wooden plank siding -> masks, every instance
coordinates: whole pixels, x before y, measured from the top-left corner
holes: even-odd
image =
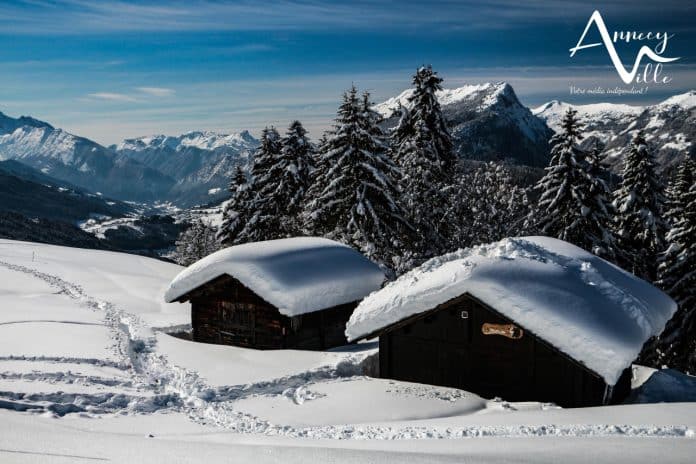
[[[414,316],[387,328],[380,335],[380,377],[459,388],[476,393],[487,398],[500,397],[510,401],[533,401],[552,402],[564,407],[572,407],[598,405],[623,399],[630,389],[630,369],[626,370],[614,390],[609,389],[602,378],[582,364],[559,351],[526,329],[519,340],[499,335],[485,335],[482,331],[483,324],[516,324],[479,300],[467,295],[463,295],[420,315]]]
[[[277,308],[246,287],[242,283],[230,276],[222,276],[182,296],[179,301],[191,300],[192,339],[198,342],[233,345],[261,349],[276,349],[289,348],[319,350],[348,344],[344,334],[345,325],[358,302],[349,303],[293,317],[282,315]]]

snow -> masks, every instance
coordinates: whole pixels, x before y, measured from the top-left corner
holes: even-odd
[[[201,344],[172,337],[157,329],[189,323],[189,305],[163,303],[160,298],[169,281],[182,269],[178,266],[134,255],[0,240],[0,401],[0,462],[73,462],[108,460],[115,462],[226,462],[287,463],[326,462],[349,463],[549,462],[582,463],[592,460],[622,463],[693,460],[696,403],[638,404],[566,410],[539,403],[510,403],[500,399],[486,400],[463,390],[364,377],[360,374],[362,360],[376,352],[376,343],[364,343],[325,351],[258,351],[238,347]],[[692,378],[678,373],[642,369],[636,385],[644,394],[639,401],[684,400],[693,396]],[[646,391],[663,374],[675,380]],[[19,334],[10,329],[24,327]]]
[[[37,156],[45,158],[58,158],[63,164],[70,165],[77,161],[74,154],[78,138],[62,130],[50,127],[42,127],[22,126],[10,133],[0,134],[0,159],[22,159]]]
[[[194,289],[222,275],[230,275],[277,308],[286,316],[295,316],[362,299],[371,292],[379,289],[385,278],[379,267],[351,248],[328,239],[309,237],[298,237],[239,245],[220,250],[195,263],[176,276],[165,293],[165,301],[172,302]]]
[[[377,440],[332,441],[322,440],[280,440],[275,437],[252,438],[191,423],[181,416],[123,417],[107,421],[95,421],[81,418],[57,421],[35,416],[5,412],[0,414],[0,419],[6,429],[0,436],[1,458],[6,463],[35,462],[50,463],[104,461],[125,462],[192,462],[221,463],[237,462],[303,464],[310,462],[400,464],[428,463],[487,462],[583,463],[590,462],[634,463],[639,462],[690,462],[693,456],[693,440],[681,438],[628,438],[624,436],[570,438],[561,436],[521,437],[488,437],[443,441],[434,439],[393,441]]]
[[[671,106],[675,105],[680,106],[686,109],[690,109],[696,107],[696,90],[692,90],[683,94],[675,95],[657,105],[663,107]]]
[[[329,372],[336,369],[341,362],[350,361],[354,364],[358,364],[367,356],[376,352],[376,347],[372,344],[360,344],[352,351],[336,351],[266,350],[262,351],[232,346],[195,343],[163,334],[157,334],[158,348],[164,353],[170,362],[185,369],[197,372],[211,386],[220,387],[232,385],[252,385],[272,381],[279,378],[286,379],[286,383],[290,383],[289,378],[298,375],[303,375],[308,372]],[[234,365],[236,369],[230,369],[229,365]]]
[[[497,96],[501,93],[505,91],[509,84],[503,83],[484,83],[482,84],[467,85],[453,89],[446,89],[436,92],[437,99],[440,105],[444,106],[456,103],[464,100],[476,98],[481,95],[487,95],[483,106],[489,106],[495,103]],[[414,89],[407,89],[397,96],[390,98],[379,104],[375,105],[373,109],[384,117],[390,117],[396,109],[400,106],[408,108],[409,104],[409,99],[413,93]]]
[[[107,231],[117,229],[121,227],[126,227],[134,230],[139,233],[142,233],[142,229],[134,224],[139,218],[136,216],[113,218],[106,216],[99,216],[97,217],[92,217],[78,223],[78,227],[79,227],[86,232],[92,234],[101,239],[105,239]]]
[[[589,125],[595,121],[605,124],[614,121],[621,123],[627,123],[635,118],[643,112],[646,108],[641,106],[633,106],[624,104],[604,103],[600,103],[581,105],[576,105],[556,100],[553,100],[531,110],[534,115],[544,120],[550,128],[557,132],[559,131],[562,119],[568,109],[575,109],[578,113],[578,119],[582,124]],[[593,131],[592,134],[585,134],[586,137],[593,135],[600,137],[600,139],[608,139],[602,131]]]
[[[593,115],[593,116],[605,114],[631,114],[636,115],[641,113],[645,108],[641,106],[635,106],[624,104],[604,103],[600,103],[580,105],[573,105],[556,100],[553,100],[538,107],[532,109],[532,114],[539,115],[548,112],[559,113],[561,116],[570,108],[577,110],[580,115]]]
[[[137,152],[155,148],[162,148],[167,147],[176,151],[181,151],[187,148],[196,148],[202,150],[214,150],[222,148],[245,149],[255,145],[256,141],[247,130],[237,133],[224,134],[211,131],[193,131],[177,136],[155,135],[125,140],[114,147],[116,151],[121,151],[125,150]]]
[[[623,370],[633,362],[647,339],[659,333],[676,310],[676,304],[660,290],[613,265],[571,244],[547,237],[524,237],[507,239],[490,244],[462,250],[433,259],[369,296],[359,304],[347,325],[346,334],[351,341],[366,336],[412,315],[424,312],[463,294],[471,294],[566,354],[579,361],[601,376],[611,385],[616,383]]]
[[[169,304],[162,301],[161,296],[170,280],[181,270],[180,266],[145,257],[121,253],[72,248],[0,239],[0,261],[10,264],[35,269],[41,274],[58,275],[70,283],[62,292],[73,295],[84,293],[91,295],[100,300],[106,300],[120,307],[126,307],[155,327],[173,326],[190,323],[189,305]],[[55,282],[52,278],[41,275],[33,275],[34,279]],[[25,289],[18,283],[16,287],[25,293]],[[23,305],[16,309],[19,310],[27,306]],[[46,308],[42,303],[38,308]]]
[[[673,141],[668,142],[663,144],[663,148],[670,148],[678,151],[682,151],[686,152],[692,144],[692,142],[688,140],[686,135],[682,133],[678,133],[673,136]],[[663,134],[667,136],[663,138],[669,137],[669,134]]]

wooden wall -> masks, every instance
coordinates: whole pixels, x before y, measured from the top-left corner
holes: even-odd
[[[512,321],[471,297],[462,296],[428,313],[414,317],[392,327],[380,336],[380,372],[382,377],[459,388],[476,393],[486,398],[500,397],[510,401],[534,401],[551,402],[566,407],[599,405],[604,403],[605,383],[599,376],[528,332],[524,332],[521,338],[514,339],[499,335],[486,335],[482,333],[483,323],[511,325]],[[610,400],[616,401],[625,397],[630,389],[630,370],[626,369]]]
[[[193,341],[266,349],[296,348],[301,349],[324,349],[347,344],[344,332],[346,323],[357,303],[350,303],[294,317],[288,317],[281,314],[277,308],[264,300],[234,278],[227,276],[223,276],[191,292],[183,298],[192,301],[192,315]]]

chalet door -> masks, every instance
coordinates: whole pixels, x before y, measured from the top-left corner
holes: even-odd
[[[231,302],[224,301],[219,303],[220,307],[219,313],[219,330],[220,342],[224,343],[250,347],[254,346],[255,324],[255,306],[251,304]]]

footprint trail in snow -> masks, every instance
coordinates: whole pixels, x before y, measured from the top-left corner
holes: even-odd
[[[143,414],[166,410],[184,413],[193,421],[242,433],[256,433],[278,436],[336,439],[405,439],[434,438],[446,439],[488,436],[509,437],[538,436],[581,436],[686,437],[693,438],[694,431],[684,426],[614,425],[468,426],[457,427],[350,425],[340,425],[297,427],[272,423],[235,409],[235,401],[254,396],[286,396],[299,405],[312,397],[305,394],[308,386],[319,382],[335,380],[356,370],[328,366],[269,381],[245,385],[212,388],[195,372],[175,366],[155,350],[156,334],[136,316],[116,307],[113,303],[95,298],[87,294],[81,286],[32,268],[0,261],[0,266],[12,271],[24,273],[43,281],[89,309],[101,312],[113,341],[112,349],[118,361],[89,358],[69,358],[45,356],[22,356],[0,357],[0,362],[12,361],[55,366],[67,365],[99,370],[110,369],[110,375],[76,373],[71,371],[48,372],[33,370],[26,372],[0,372],[0,380],[38,382],[63,388],[69,386],[78,390],[82,387],[98,386],[107,390],[94,393],[59,391],[49,393],[0,391],[0,408],[19,411],[42,412],[58,416],[74,413],[94,415],[105,414]]]

